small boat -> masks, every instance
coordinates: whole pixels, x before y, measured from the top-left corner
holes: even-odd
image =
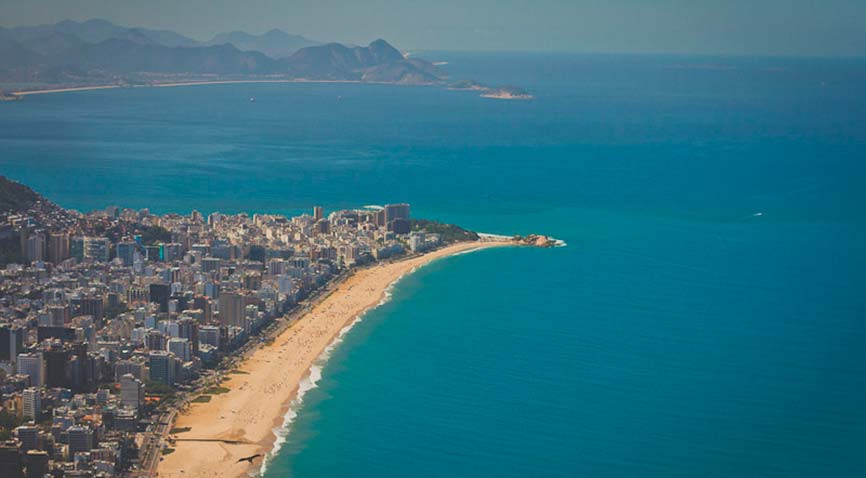
[[[250,97],[249,100],[250,102],[254,102],[256,101],[254,97]]]

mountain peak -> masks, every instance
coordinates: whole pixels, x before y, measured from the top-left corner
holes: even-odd
[[[0,67],[0,78],[20,78],[41,76],[49,83],[76,81],[89,76],[109,82],[116,81],[118,74],[135,78],[147,71],[147,82],[160,75],[280,75],[293,78],[306,79],[365,81],[391,83],[433,84],[441,81],[445,75],[433,65],[420,59],[409,59],[384,39],[379,38],[364,46],[335,43],[323,44],[275,28],[258,35],[237,31],[219,34],[207,42],[197,42],[171,31],[119,26],[105,20],[93,19],[82,23],[68,20],[49,26],[21,27],[13,31],[0,30],[0,66],[17,68],[5,71]]]
[[[383,39],[380,38],[375,40],[369,44],[368,49],[373,56],[380,62],[392,61],[396,61],[404,59],[403,54],[389,43]]]

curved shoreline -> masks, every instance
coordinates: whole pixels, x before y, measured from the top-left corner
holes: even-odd
[[[162,88],[171,87],[198,86],[232,84],[311,84],[315,83],[330,84],[365,84],[403,86],[438,86],[434,83],[410,83],[375,81],[347,80],[322,80],[297,78],[298,79],[245,79],[170,81],[159,83],[128,85],[110,84],[106,85],[76,86],[15,91],[9,93],[10,97],[7,101],[20,100],[27,96],[37,95],[98,90],[114,89]],[[477,88],[458,88],[444,87],[452,91],[470,91],[479,92],[480,98],[507,100],[530,100],[535,98],[529,94],[516,94],[496,92],[487,87]]]
[[[303,398],[308,391],[318,388],[318,382],[322,377],[321,373],[334,350],[341,344],[346,334],[360,322],[368,313],[389,301],[391,297],[391,291],[403,278],[417,270],[418,266],[399,277],[385,289],[382,299],[375,305],[365,310],[359,314],[339,331],[329,345],[325,347],[310,367],[307,375],[302,379],[287,406],[279,427],[273,429],[273,437],[256,475],[263,476],[269,464],[279,453],[285,443],[294,421],[297,417],[297,411],[303,404]],[[478,249],[473,249],[452,254],[457,255],[467,253]],[[308,386],[304,387],[306,381]]]
[[[230,440],[242,443],[229,444],[220,442],[180,441],[174,444],[175,451],[165,457],[158,467],[159,477],[182,478],[236,478],[259,473],[262,464],[236,463],[239,458],[259,454],[270,458],[279,438],[274,432],[292,423],[288,416],[294,405],[299,405],[299,385],[310,376],[311,371],[327,352],[338,344],[341,338],[365,313],[387,301],[389,291],[401,278],[438,259],[479,249],[515,245],[512,241],[487,241],[455,244],[423,255],[356,271],[304,315],[277,336],[272,344],[259,347],[241,363],[239,370],[245,373],[232,375],[223,385],[231,390],[226,393],[212,396],[210,402],[193,404],[176,419],[174,427],[191,427],[190,431],[177,437],[183,439]]]
[[[202,80],[180,81],[134,85],[103,85],[83,86],[16,91],[9,94],[21,97],[33,95],[109,89],[165,88],[170,87],[197,86],[231,84],[288,84],[292,83],[299,84],[319,83],[330,84],[371,84],[405,86],[430,86],[426,84],[411,85],[394,82],[381,82],[350,80],[325,80],[303,79],[240,79],[236,80]]]

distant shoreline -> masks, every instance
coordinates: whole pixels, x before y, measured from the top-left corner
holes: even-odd
[[[16,91],[9,94],[17,99],[21,99],[25,96],[97,90],[116,89],[155,88],[214,85],[227,84],[310,84],[314,83],[331,84],[367,84],[401,86],[443,86],[450,91],[473,91],[483,93],[478,96],[483,98],[513,100],[526,100],[533,99],[533,95],[523,94],[513,94],[496,89],[486,87],[470,88],[454,88],[443,85],[420,83],[416,84],[392,82],[378,82],[354,80],[325,80],[303,79],[239,79],[237,80],[212,80],[180,81],[135,85],[107,85],[77,86]]]
[[[480,97],[490,99],[511,100],[530,100],[534,97],[530,95],[517,95],[506,93],[487,93],[480,95]]]
[[[107,89],[120,88],[120,85],[102,85],[100,86],[86,86],[78,87],[60,88],[52,89],[32,90],[18,91],[10,93],[16,96],[25,96],[39,94],[62,93],[66,92],[81,91],[94,90]]]
[[[355,80],[318,80],[296,79],[252,80],[209,80],[199,81],[158,83],[137,85],[105,85],[83,86],[15,91],[10,94],[17,96],[26,96],[40,94],[46,94],[96,90],[113,89],[154,88],[209,85],[220,84],[243,84],[266,83],[357,83],[401,85],[402,84],[396,83],[364,82]]]

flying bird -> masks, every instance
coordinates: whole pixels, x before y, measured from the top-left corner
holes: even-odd
[[[236,463],[240,463],[241,462],[246,461],[252,464],[254,459],[255,459],[262,456],[261,454],[256,454],[251,456],[238,459]]]

